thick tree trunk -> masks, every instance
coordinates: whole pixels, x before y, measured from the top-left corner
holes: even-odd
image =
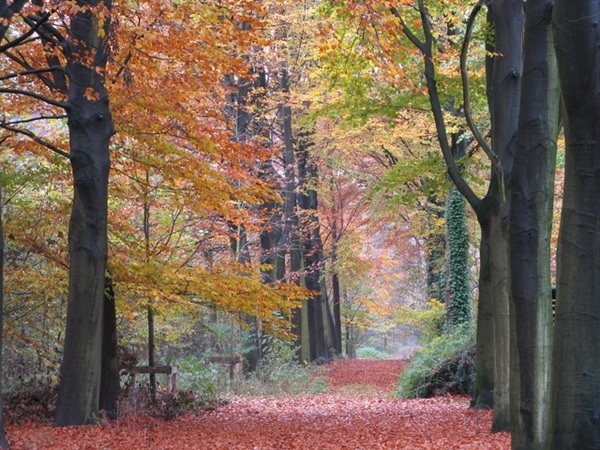
[[[521,51],[524,13],[522,0],[500,0],[490,4],[488,17],[493,23],[495,34],[493,63],[491,67],[490,108],[492,131],[492,146],[495,152],[500,158],[503,176],[508,177],[512,169],[515,137],[517,130],[520,95],[521,75]],[[494,308],[495,359],[493,432],[510,430],[510,352],[511,332],[509,311],[508,206],[505,190],[507,179],[501,179],[494,173],[488,194],[491,208],[490,227],[492,292]]]
[[[565,117],[564,126],[566,149],[564,194],[558,245],[557,268],[557,292],[551,380],[551,398],[549,448],[560,450],[600,448],[600,360],[598,356],[600,339],[600,200],[600,102],[598,95],[600,88],[600,56],[598,19],[600,15],[600,3],[586,0],[555,0],[553,14],[554,38]]]
[[[110,165],[109,152],[109,141],[114,129],[102,76],[96,69],[103,69],[106,64],[106,58],[102,51],[105,42],[99,36],[98,22],[93,14],[83,9],[71,19],[70,39],[67,44],[68,57],[67,74],[70,81],[68,109],[67,109],[71,151],[70,155],[74,182],[74,198],[69,230],[69,253],[70,257],[69,288],[64,353],[61,369],[59,390],[55,415],[55,426],[80,425],[91,423],[97,419],[99,403],[102,321],[107,250],[107,213],[108,179]],[[79,60],[86,52],[93,56],[93,67],[86,66]],[[99,1],[77,2],[80,7],[86,5],[97,6]],[[104,1],[105,8],[111,8],[110,2]],[[106,34],[108,27],[108,19],[104,25]]]
[[[526,16],[524,42],[524,59],[521,101],[515,158],[509,185],[510,199],[510,254],[512,311],[511,315],[514,319],[516,338],[511,358],[512,449],[533,450],[545,448],[545,443],[548,414],[552,324],[550,249],[554,194],[554,179],[559,110],[559,95],[556,64],[550,30],[551,2],[547,0],[529,0],[526,4]]]
[[[491,270],[489,213],[487,209],[480,207],[478,218],[481,230],[480,251],[480,264],[477,317],[476,346],[476,377],[472,405],[477,408],[493,408],[494,376],[494,321]]]
[[[510,323],[508,295],[508,234],[505,214],[495,213],[490,220],[490,241],[493,319],[494,341],[494,416],[492,426],[492,432],[506,431],[510,429],[511,418],[510,397]]]

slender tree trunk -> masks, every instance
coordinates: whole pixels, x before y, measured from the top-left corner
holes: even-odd
[[[432,196],[427,201],[426,210],[432,218],[428,222],[427,227],[428,229],[424,247],[425,259],[427,274],[427,278],[428,300],[435,299],[440,302],[444,302],[445,295],[444,292],[446,284],[446,274],[444,268],[446,252],[446,237],[444,231],[436,224],[444,218],[445,212],[445,204]]]
[[[547,0],[528,0],[526,4],[526,16],[524,42],[524,60],[521,101],[515,158],[509,186],[511,207],[510,216],[510,254],[512,311],[511,315],[515,320],[516,339],[511,358],[512,449],[533,450],[544,449],[548,416],[552,323],[550,249],[554,194],[554,176],[556,160],[556,142],[558,131],[559,92],[556,65],[551,35],[551,2]]]
[[[0,449],[8,449],[9,445],[6,437],[6,433],[4,421],[2,395],[3,397],[3,333],[4,311],[3,307],[4,303],[4,293],[3,289],[4,281],[4,242],[3,225],[2,204],[3,198],[2,193],[2,189],[0,186]]]
[[[341,306],[340,283],[336,265],[337,261],[337,253],[336,244],[334,244],[331,254],[331,262],[333,270],[332,277],[333,320],[335,325],[336,345],[336,351],[338,355],[342,355],[342,335],[341,312]],[[332,236],[332,241],[336,241],[336,236]]]
[[[150,178],[149,169],[146,169],[145,177],[146,183],[146,187],[143,200],[143,224],[144,240],[146,263],[150,262],[151,251],[150,246],[150,211],[149,194]],[[154,312],[152,303],[152,299],[148,299],[147,312],[148,346],[148,365],[151,367],[155,366],[155,350],[156,346],[155,339],[155,323]],[[156,378],[156,374],[150,372],[149,377],[149,384],[152,404],[156,404],[156,393],[157,389]]]
[[[555,0],[553,15],[553,31],[562,97],[564,103],[565,165],[564,195],[558,244],[557,267],[557,292],[551,380],[549,448],[558,450],[593,449],[600,448],[600,362],[599,353],[600,331],[600,194],[600,101],[598,94],[600,90],[599,2],[584,0]]]
[[[64,354],[61,368],[60,383],[54,422],[56,426],[81,425],[93,422],[97,418],[99,403],[102,321],[107,250],[107,216],[108,178],[110,165],[109,152],[109,142],[114,130],[102,73],[106,63],[106,56],[103,52],[104,40],[100,36],[97,18],[83,6],[97,6],[99,1],[78,1],[77,5],[82,9],[71,18],[70,38],[66,44],[68,57],[67,74],[70,81],[67,113],[70,138],[70,153],[74,184],[74,198],[69,230],[69,252],[70,258],[69,287]],[[84,53],[92,56],[93,67],[84,64],[79,60]],[[109,19],[104,22],[104,34],[108,33]],[[105,8],[111,9],[111,1],[104,1]]]

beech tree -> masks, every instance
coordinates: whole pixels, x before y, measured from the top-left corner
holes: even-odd
[[[69,247],[70,261],[69,290],[65,346],[55,418],[55,426],[79,425],[92,422],[98,415],[100,388],[100,374],[103,306],[105,285],[107,250],[108,177],[110,168],[109,143],[114,130],[103,74],[106,67],[106,55],[104,51],[104,38],[109,32],[111,2],[101,0],[88,2],[81,1],[77,3],[77,13],[71,17],[69,37],[65,45],[67,62],[66,72],[69,82],[69,96],[66,108],[68,117],[71,163],[73,172],[74,190],[73,208],[69,230]]]
[[[600,187],[600,140],[598,122],[600,115],[600,102],[597,94],[600,82],[598,36],[598,19],[600,7],[597,2],[586,0],[556,0],[552,14],[553,30],[561,92],[564,105],[565,163],[565,176],[563,205],[560,224],[557,261],[557,282],[554,345],[552,359],[549,448],[562,450],[600,447],[600,428],[597,423],[600,412],[600,360],[598,356],[598,343],[600,339],[600,286],[598,272],[600,265],[599,239],[600,235],[600,198],[598,194]]]
[[[51,14],[44,10],[44,4],[36,0],[31,2],[31,14],[23,19],[30,28],[3,48],[3,52],[22,70],[6,75],[5,80],[24,74],[38,74],[39,79],[56,97],[30,90],[25,85],[0,89],[1,92],[42,100],[51,107],[65,109],[69,129],[70,150],[68,154],[49,144],[47,146],[58,153],[69,157],[73,173],[74,195],[69,234],[70,274],[65,348],[61,373],[61,386],[57,403],[56,425],[86,424],[97,416],[100,382],[102,311],[107,250],[107,208],[109,161],[108,150],[109,140],[114,131],[104,81],[106,62],[104,44],[110,22],[111,2],[93,1],[80,1],[56,12],[70,24],[65,37],[48,20]],[[34,32],[38,33],[48,51],[45,55],[49,68],[32,68],[26,59],[7,52],[11,47],[27,42],[26,38]],[[3,124],[3,128],[16,132],[8,124]],[[27,136],[35,137],[31,131]]]

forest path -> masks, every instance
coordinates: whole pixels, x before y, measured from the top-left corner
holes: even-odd
[[[238,398],[208,413],[186,415],[167,422],[149,417],[124,418],[99,427],[75,427],[55,429],[47,426],[11,427],[9,433],[13,450],[29,449],[78,450],[110,450],[249,449],[271,450],[278,449],[427,449],[437,450],[458,449],[510,449],[510,439],[507,433],[490,434],[491,412],[469,409],[467,398],[446,397],[433,399],[405,400],[390,397],[390,392],[406,362],[398,360],[342,360],[328,366],[324,382],[327,392],[322,394],[311,394],[296,398]]]

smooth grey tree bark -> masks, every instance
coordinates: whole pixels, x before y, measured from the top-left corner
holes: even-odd
[[[494,411],[493,431],[501,431],[510,429],[509,378],[509,349],[510,337],[508,291],[508,211],[506,201],[506,177],[512,166],[512,146],[517,126],[520,79],[520,40],[523,15],[521,0],[500,0],[489,5],[487,18],[492,21],[495,29],[494,42],[495,59],[488,66],[490,110],[492,125],[492,150],[481,135],[477,139],[492,161],[492,171],[488,191],[484,198],[479,198],[463,177],[452,155],[436,80],[433,57],[434,39],[432,23],[424,0],[419,0],[417,4],[423,25],[424,40],[420,39],[412,33],[398,10],[392,7],[392,12],[398,17],[404,33],[423,55],[424,71],[439,143],[451,179],[477,215],[482,235],[481,248],[486,252],[482,260],[481,275],[489,278],[489,282],[480,283],[477,341],[478,359],[486,362],[478,366],[474,404],[481,407],[491,407],[492,391]],[[471,36],[464,39],[462,65],[466,109],[470,109],[469,92],[466,71],[466,52]],[[471,23],[485,2],[479,1],[471,15]],[[476,126],[467,117],[470,126],[475,133]],[[488,373],[493,359],[493,373]]]
[[[558,243],[556,308],[552,363],[549,442],[548,449],[567,450],[600,448],[600,296],[600,97],[600,2],[587,0],[555,0],[552,19],[555,48],[564,110],[565,158],[565,174],[563,203]]]
[[[514,161],[509,184],[510,206],[510,261],[511,315],[514,319],[516,340],[511,348],[511,365],[512,449],[533,450],[545,448],[549,398],[549,384],[552,330],[553,326],[551,294],[550,250],[554,195],[554,177],[556,161],[556,143],[558,134],[560,94],[556,64],[550,28],[552,5],[550,0],[528,0],[525,5],[526,12],[523,51],[523,70],[519,119]]]
[[[494,415],[492,431],[507,431],[511,429],[510,404],[510,352],[511,332],[509,306],[509,267],[508,246],[509,238],[508,215],[508,200],[506,194],[506,185],[513,167],[514,147],[518,121],[521,88],[522,38],[524,17],[522,0],[500,0],[487,5],[490,12],[488,17],[492,22],[494,30],[494,56],[492,60],[492,72],[490,78],[490,110],[493,150],[500,160],[501,174],[497,174],[488,194],[491,199],[490,238],[492,294],[494,309],[495,362],[494,387]]]
[[[67,71],[69,82],[69,98],[67,108],[70,143],[70,155],[74,184],[74,196],[69,231],[69,252],[70,258],[69,287],[64,354],[61,366],[59,390],[54,422],[55,426],[81,425],[91,423],[97,420],[100,384],[101,344],[104,292],[107,250],[107,215],[108,181],[110,164],[109,151],[109,142],[114,130],[103,73],[106,63],[106,56],[103,51],[105,39],[100,37],[98,22],[92,13],[82,7],[99,5],[99,0],[76,2],[82,9],[71,18],[69,38],[66,43]],[[85,63],[80,57],[88,52],[93,57],[91,65]],[[108,34],[109,19],[104,24],[104,34]],[[104,6],[110,10],[112,2],[104,0]]]

